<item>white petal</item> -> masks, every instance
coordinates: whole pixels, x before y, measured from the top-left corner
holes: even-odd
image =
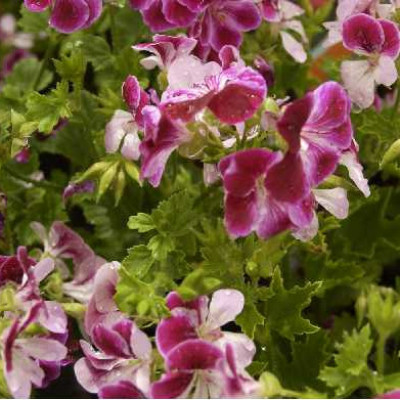
[[[343,219],[347,218],[349,209],[349,203],[347,197],[347,191],[342,188],[335,188],[331,189],[313,189],[314,194],[317,202],[329,212],[337,218],[339,219]]]
[[[301,15],[304,14],[304,10],[299,6],[292,2],[287,0],[280,0],[280,10],[282,15],[282,19],[285,20],[289,20]]]
[[[212,297],[209,307],[209,312],[206,323],[207,328],[211,330],[215,329],[224,325],[229,322],[233,321],[236,317],[236,316],[240,314],[243,309],[245,300],[243,294],[237,290],[229,289],[223,289],[215,292]]]
[[[286,32],[282,31],[280,33],[282,40],[282,44],[285,49],[296,61],[300,63],[304,63],[307,59],[307,55],[304,49],[302,44],[298,41],[291,35]]]
[[[126,129],[128,125],[133,119],[132,115],[126,111],[120,110],[116,110],[112,118],[106,126],[105,131],[105,146],[107,153],[115,153],[119,148],[122,140],[127,133]]]
[[[348,169],[349,175],[352,180],[358,188],[367,198],[370,194],[370,189],[368,184],[368,180],[363,176],[363,169],[362,165],[358,162],[357,157],[355,153],[351,151],[346,151],[341,155],[339,163],[343,165]]]
[[[150,341],[147,335],[136,326],[134,326],[132,330],[131,338],[130,342],[131,348],[133,352],[138,359],[149,359],[151,355],[152,350],[152,346]]]
[[[311,221],[310,225],[304,228],[302,228],[296,231],[292,232],[292,236],[301,241],[306,242],[311,240],[315,237],[318,232],[319,227],[319,223],[318,218],[315,212],[314,212],[312,221]]]
[[[50,361],[58,361],[62,360],[66,357],[67,353],[67,349],[64,345],[57,341],[53,339],[42,338],[38,337],[34,337],[26,339],[17,339],[16,344],[27,354],[31,357],[35,358],[39,360]]]
[[[358,61],[344,61],[341,65],[341,73],[342,79],[352,101],[361,108],[366,108],[372,105],[373,103],[375,91],[374,72],[369,62],[367,61],[362,60]]]
[[[45,278],[53,271],[54,267],[54,260],[50,258],[45,258],[35,265],[33,268],[34,275],[37,283],[41,282],[44,278]]]
[[[380,55],[378,67],[374,71],[374,77],[376,82],[383,85],[388,86],[392,85],[397,79],[398,75],[395,63],[393,59],[388,56]]]
[[[126,134],[123,145],[121,149],[121,154],[128,160],[137,160],[141,157],[140,156],[139,146],[141,142],[137,133],[137,126],[136,124],[132,124],[132,129]]]
[[[219,347],[225,352],[226,345],[229,344],[233,347],[233,351],[235,356],[236,367],[238,368],[240,374],[253,360],[254,356],[256,352],[256,348],[254,343],[249,337],[244,334],[228,332],[223,332],[223,336],[213,343]]]

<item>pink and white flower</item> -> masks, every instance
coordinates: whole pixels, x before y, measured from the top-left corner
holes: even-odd
[[[396,24],[389,20],[377,19],[365,14],[358,14],[348,18],[343,24],[343,42],[345,47],[359,55],[366,56],[366,60],[344,61],[341,66],[341,75],[345,86],[349,93],[351,100],[361,108],[367,108],[373,104],[375,93],[375,86],[381,84],[388,87],[394,83],[397,79],[398,75],[395,63],[400,51],[400,32]]]
[[[152,347],[149,338],[130,320],[118,310],[113,298],[118,280],[118,263],[110,263],[104,265],[98,272],[95,279],[94,290],[85,317],[85,329],[97,350],[84,340],[80,342],[83,351],[84,357],[77,361],[74,367],[77,380],[88,392],[93,393],[105,394],[126,388],[129,381],[128,389],[143,397],[148,392],[150,384],[150,367]]]
[[[105,263],[104,259],[96,255],[93,251],[83,240],[80,236],[61,222],[55,221],[51,227],[48,234],[42,224],[36,222],[31,225],[33,229],[42,241],[44,245],[44,252],[54,258],[57,266],[66,279],[69,275],[69,271],[62,259],[71,259],[74,267],[73,278],[72,280],[63,284],[63,289],[66,294],[81,302],[86,303],[90,298],[93,289],[94,279],[98,269]]]
[[[262,0],[259,4],[263,18],[271,24],[272,32],[280,35],[284,49],[299,63],[303,63],[307,60],[307,55],[304,49],[304,44],[309,43],[302,23],[295,18],[301,16],[304,12],[304,10],[290,0]],[[300,37],[301,41],[300,41],[291,33],[294,32]]]
[[[41,309],[41,305],[39,301],[31,307],[23,318],[16,318],[12,323],[10,327],[6,328],[1,337],[2,357],[4,365],[3,370],[7,385],[11,393],[14,398],[29,398],[31,392],[32,386],[39,387],[43,387],[46,383],[46,364],[60,364],[65,358],[67,354],[67,349],[62,342],[47,336],[20,337],[29,325],[38,321],[39,310]]]
[[[255,353],[254,343],[244,334],[234,333],[223,331],[221,327],[234,320],[244,307],[244,298],[240,291],[225,289],[216,291],[213,295],[209,305],[207,296],[202,296],[190,302],[186,302],[175,292],[170,293],[167,298],[167,305],[171,311],[171,317],[161,321],[157,327],[156,336],[157,348],[166,361],[167,372],[160,380],[152,384],[150,393],[153,398],[193,397],[195,398],[219,397],[225,392],[226,380],[228,375],[225,355],[227,351],[235,364],[234,371],[235,376],[245,377],[245,368],[250,364]]]

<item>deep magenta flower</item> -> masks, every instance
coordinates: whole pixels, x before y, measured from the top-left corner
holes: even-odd
[[[343,43],[345,47],[360,55],[366,56],[367,60],[344,61],[341,66],[341,73],[344,84],[349,93],[350,97],[359,107],[364,108],[371,106],[373,104],[375,92],[375,86],[379,84],[386,86],[390,86],[397,80],[398,76],[395,61],[398,57],[400,50],[400,31],[396,24],[389,20],[377,19],[365,14],[356,14],[345,20],[343,24]]]
[[[31,12],[42,12],[51,6],[51,16],[49,22],[51,26],[61,33],[72,33],[78,30],[88,28],[100,17],[102,10],[102,0],[24,0],[25,5]]]
[[[133,8],[141,11],[145,23],[155,32],[159,32],[174,28],[190,27],[190,36],[198,39],[200,44],[217,52],[225,45],[233,45],[237,47],[241,44],[243,32],[249,31],[257,28],[261,22],[260,14],[256,5],[253,1],[249,0],[156,0],[152,1],[146,0],[130,0],[130,3]]]
[[[141,127],[143,126],[143,122],[142,111],[144,107],[150,103],[150,99],[148,94],[142,89],[136,77],[131,75],[129,75],[124,82],[122,88],[122,92],[124,100],[127,105],[129,110],[132,114],[133,119],[138,126]]]
[[[350,101],[344,89],[338,84],[334,82],[328,82],[321,85],[301,99],[295,101],[285,107],[282,115],[278,122],[278,129],[289,145],[289,151],[300,155],[304,170],[310,187],[316,186],[335,171],[343,152],[350,148],[352,143],[353,133],[350,116],[351,106]]]
[[[94,279],[97,271],[106,261],[102,258],[96,255],[93,251],[83,240],[80,236],[61,222],[57,221],[52,224],[49,234],[41,224],[36,222],[31,225],[34,230],[44,244],[44,252],[50,254],[56,261],[56,265],[67,278],[69,275],[69,270],[63,260],[66,259],[71,259],[73,263],[73,280],[63,283],[63,289],[66,294],[84,303],[88,302],[93,289]]]
[[[287,229],[295,230],[309,225],[312,219],[313,211],[313,204],[310,195],[310,190],[299,154],[288,152],[283,159],[281,153],[276,153],[263,149],[251,149],[234,153],[222,159],[218,165],[222,176],[225,194],[225,226],[232,237],[248,236],[253,230],[262,238],[268,238]]]
[[[160,183],[167,161],[172,152],[176,149],[190,137],[184,126],[171,119],[156,106],[145,106],[142,112],[144,127],[144,137],[140,145],[141,160],[142,160],[140,176],[141,181],[147,179],[153,186],[157,187]]]
[[[233,50],[231,46],[225,46],[220,53],[221,66],[215,62],[203,63],[194,56],[182,57],[171,66],[168,74],[169,86],[162,96],[160,106],[171,118],[181,120],[186,122],[192,120],[200,112],[207,107],[221,122],[232,125],[241,123],[252,117],[264,101],[267,91],[266,81],[258,71],[245,66],[243,62]]]

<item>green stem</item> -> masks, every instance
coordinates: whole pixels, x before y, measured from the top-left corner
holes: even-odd
[[[63,186],[51,182],[45,181],[37,181],[28,177],[25,176],[15,171],[8,167],[8,166],[4,165],[2,169],[10,175],[17,179],[33,185],[37,187],[39,187],[48,189],[57,190],[58,191],[63,189]]]
[[[50,36],[49,44],[46,50],[42,60],[40,69],[37,74],[34,80],[33,81],[33,90],[37,90],[38,87],[49,60],[50,59],[54,49],[56,41],[54,40],[54,36]]]
[[[380,334],[378,339],[377,346],[376,362],[377,370],[380,375],[384,375],[385,365],[385,348],[387,337],[384,335]]]
[[[115,12],[116,8],[110,4],[109,6],[110,24],[111,36],[113,49],[116,50],[117,46],[117,27],[115,17]]]
[[[391,186],[388,190],[388,191],[383,204],[380,210],[380,215],[382,219],[384,218],[387,211],[388,206],[393,192],[393,186]]]

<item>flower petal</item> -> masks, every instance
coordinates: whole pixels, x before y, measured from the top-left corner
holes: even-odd
[[[150,397],[155,399],[160,398],[169,399],[174,398],[187,397],[183,395],[191,384],[193,379],[193,374],[188,372],[167,372],[160,380],[153,383],[151,387],[151,393]]]
[[[213,369],[216,365],[217,361],[223,357],[223,353],[219,348],[208,342],[200,339],[189,339],[175,346],[168,354],[166,362],[169,369],[178,369],[188,371]]]
[[[335,188],[331,189],[314,189],[313,192],[318,203],[338,219],[343,219],[347,218],[349,210],[349,203],[347,197],[347,191],[342,188]]]
[[[214,292],[209,305],[209,312],[206,323],[207,329],[213,330],[223,326],[227,323],[235,320],[235,319],[243,310],[245,300],[243,295],[240,291],[231,289],[221,289]]]
[[[119,381],[119,382],[103,386],[101,388],[98,393],[98,397],[102,399],[142,399],[146,398],[143,392],[130,382],[128,381]]]
[[[60,32],[68,34],[78,30],[84,27],[90,16],[90,9],[88,3],[84,0],[55,0],[54,5],[49,23],[53,27]]]

